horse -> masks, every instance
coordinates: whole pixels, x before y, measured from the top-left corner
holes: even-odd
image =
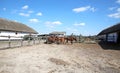
[[[57,37],[55,36],[49,36],[46,41],[46,43],[51,43],[49,44],[53,43],[56,43],[57,39]]]
[[[65,43],[65,38],[63,37],[56,37],[56,40],[59,45],[60,43],[63,44]]]
[[[76,38],[72,36],[69,36],[65,38],[67,44],[70,40],[71,43],[72,45],[74,40],[76,43],[77,39]]]
[[[60,44],[65,44],[65,37],[52,36],[49,36],[46,41],[46,43],[51,43],[49,44],[53,43]]]
[[[73,43],[73,41],[77,41],[75,37],[71,36],[65,37],[51,36],[50,35],[47,39],[46,43],[51,43],[49,44],[54,43],[61,44],[59,43],[64,44],[65,44],[69,42],[69,40],[72,45]]]

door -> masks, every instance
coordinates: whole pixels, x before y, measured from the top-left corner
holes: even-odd
[[[120,43],[120,32],[118,32],[117,44],[118,43]]]

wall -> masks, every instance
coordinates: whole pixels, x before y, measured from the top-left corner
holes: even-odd
[[[7,40],[9,39],[8,35],[9,37],[10,35],[10,39],[22,39],[23,36],[28,35],[30,34],[28,33],[16,32],[4,31],[0,31],[0,40]]]
[[[112,33],[108,34],[107,42],[108,41],[109,42],[113,42],[117,43],[117,38],[118,36],[116,32],[114,33]]]
[[[106,35],[102,35],[98,36],[98,38],[104,41],[106,41]]]

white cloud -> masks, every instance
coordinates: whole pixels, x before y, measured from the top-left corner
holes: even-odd
[[[3,8],[3,11],[6,11],[6,8]]]
[[[63,24],[59,21],[55,21],[53,22],[52,23],[52,24],[57,25]]]
[[[89,9],[90,7],[91,6],[88,6],[84,7],[74,8],[73,11],[77,13],[85,11]]]
[[[120,4],[120,0],[117,0],[116,3]]]
[[[93,12],[95,12],[96,9],[93,7],[89,6],[85,6],[85,7],[74,8],[73,11],[77,13],[82,12],[89,10]]]
[[[83,23],[75,23],[74,26],[85,26],[87,24]]]
[[[31,15],[27,13],[19,13],[20,17],[21,16],[29,17]]]
[[[34,13],[34,11],[28,11],[28,13]]]
[[[59,21],[58,21],[50,22],[52,21],[49,21],[45,22],[45,24],[50,25],[58,25],[63,24]]]
[[[57,25],[61,25],[63,23],[59,21],[50,22],[52,21],[47,21],[45,22],[46,26],[51,27],[53,27]]]
[[[115,18],[120,18],[120,9],[119,7],[116,11],[118,12],[110,14],[109,13],[108,17]]]
[[[29,19],[29,22],[36,23],[40,22],[39,21],[38,19],[34,18],[33,19]]]
[[[109,14],[108,16],[114,18],[120,18],[120,12],[116,12],[118,13]]]
[[[22,12],[18,14],[21,16],[29,17],[34,11],[28,11],[25,13]]]
[[[26,5],[21,8],[23,9],[28,9],[29,7],[30,6]]]
[[[35,15],[39,16],[42,16],[42,13],[40,12]]]

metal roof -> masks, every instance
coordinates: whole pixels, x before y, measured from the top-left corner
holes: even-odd
[[[105,29],[98,34],[99,35],[108,34],[109,33],[120,32],[120,23],[117,24]]]

